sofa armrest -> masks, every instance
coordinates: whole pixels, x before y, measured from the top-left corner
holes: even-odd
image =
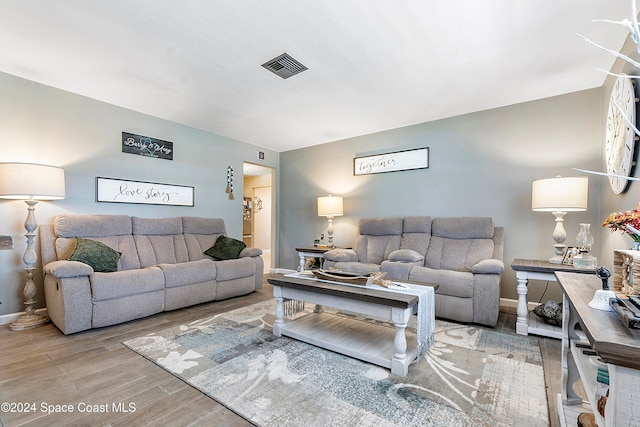
[[[388,256],[387,260],[389,261],[405,263],[416,263],[423,264],[425,257],[419,253],[413,250],[409,249],[401,249],[392,251]]]
[[[44,273],[51,275],[57,278],[66,278],[84,276],[89,276],[94,273],[93,267],[78,261],[58,260],[60,261],[53,261],[45,265],[43,269]]]
[[[323,258],[324,258],[330,261],[339,262],[353,262],[358,261],[358,254],[352,249],[335,248],[337,249],[332,249],[328,251],[323,254]]]
[[[504,265],[503,261],[495,259],[486,259],[481,261],[471,267],[471,272],[475,274],[502,274],[504,270]]]
[[[260,256],[262,253],[262,249],[258,248],[248,247],[240,251],[239,258],[246,257],[253,257]]]

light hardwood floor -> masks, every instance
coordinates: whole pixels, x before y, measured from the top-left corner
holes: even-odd
[[[245,296],[164,313],[119,325],[65,336],[52,324],[29,331],[11,332],[6,325],[0,327],[0,402],[12,402],[22,412],[0,412],[0,419],[5,427],[24,426],[143,426],[148,425],[169,426],[247,426],[251,424],[208,397],[122,345],[124,341],[183,322],[202,318],[272,298],[272,288],[266,281],[261,290]],[[560,390],[560,363],[561,345],[559,340],[538,338],[542,351],[550,413],[550,426],[559,426],[555,405],[556,395]],[[515,312],[500,312],[497,330],[511,334],[515,333]],[[129,409],[129,403],[135,405],[135,411],[118,411],[116,405]],[[66,408],[53,405],[69,405],[73,412],[61,412]],[[86,412],[87,409],[104,410],[109,412]]]

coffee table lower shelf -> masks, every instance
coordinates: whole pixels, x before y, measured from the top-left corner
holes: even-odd
[[[313,312],[293,320],[288,320],[280,330],[281,335],[287,336],[304,342],[380,366],[391,369],[395,352],[394,348],[395,328],[372,323],[326,312]],[[406,331],[407,347],[406,357],[409,362],[417,358],[417,340],[414,333]]]

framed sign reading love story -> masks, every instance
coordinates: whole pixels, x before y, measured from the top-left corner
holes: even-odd
[[[96,177],[96,201],[101,202],[147,204],[162,205],[185,206],[194,206],[194,187],[128,180],[100,177]]]

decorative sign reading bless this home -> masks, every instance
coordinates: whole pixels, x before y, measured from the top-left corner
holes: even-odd
[[[396,171],[429,168],[429,147],[422,148],[368,156],[354,158],[354,175],[362,175]]]
[[[170,160],[173,160],[173,144],[172,142],[160,140],[149,137],[123,132],[122,133],[122,152],[126,153]]]
[[[96,198],[98,202],[127,203],[184,206],[194,206],[194,187],[190,186],[184,186],[147,182],[116,179],[110,178],[96,177]]]

